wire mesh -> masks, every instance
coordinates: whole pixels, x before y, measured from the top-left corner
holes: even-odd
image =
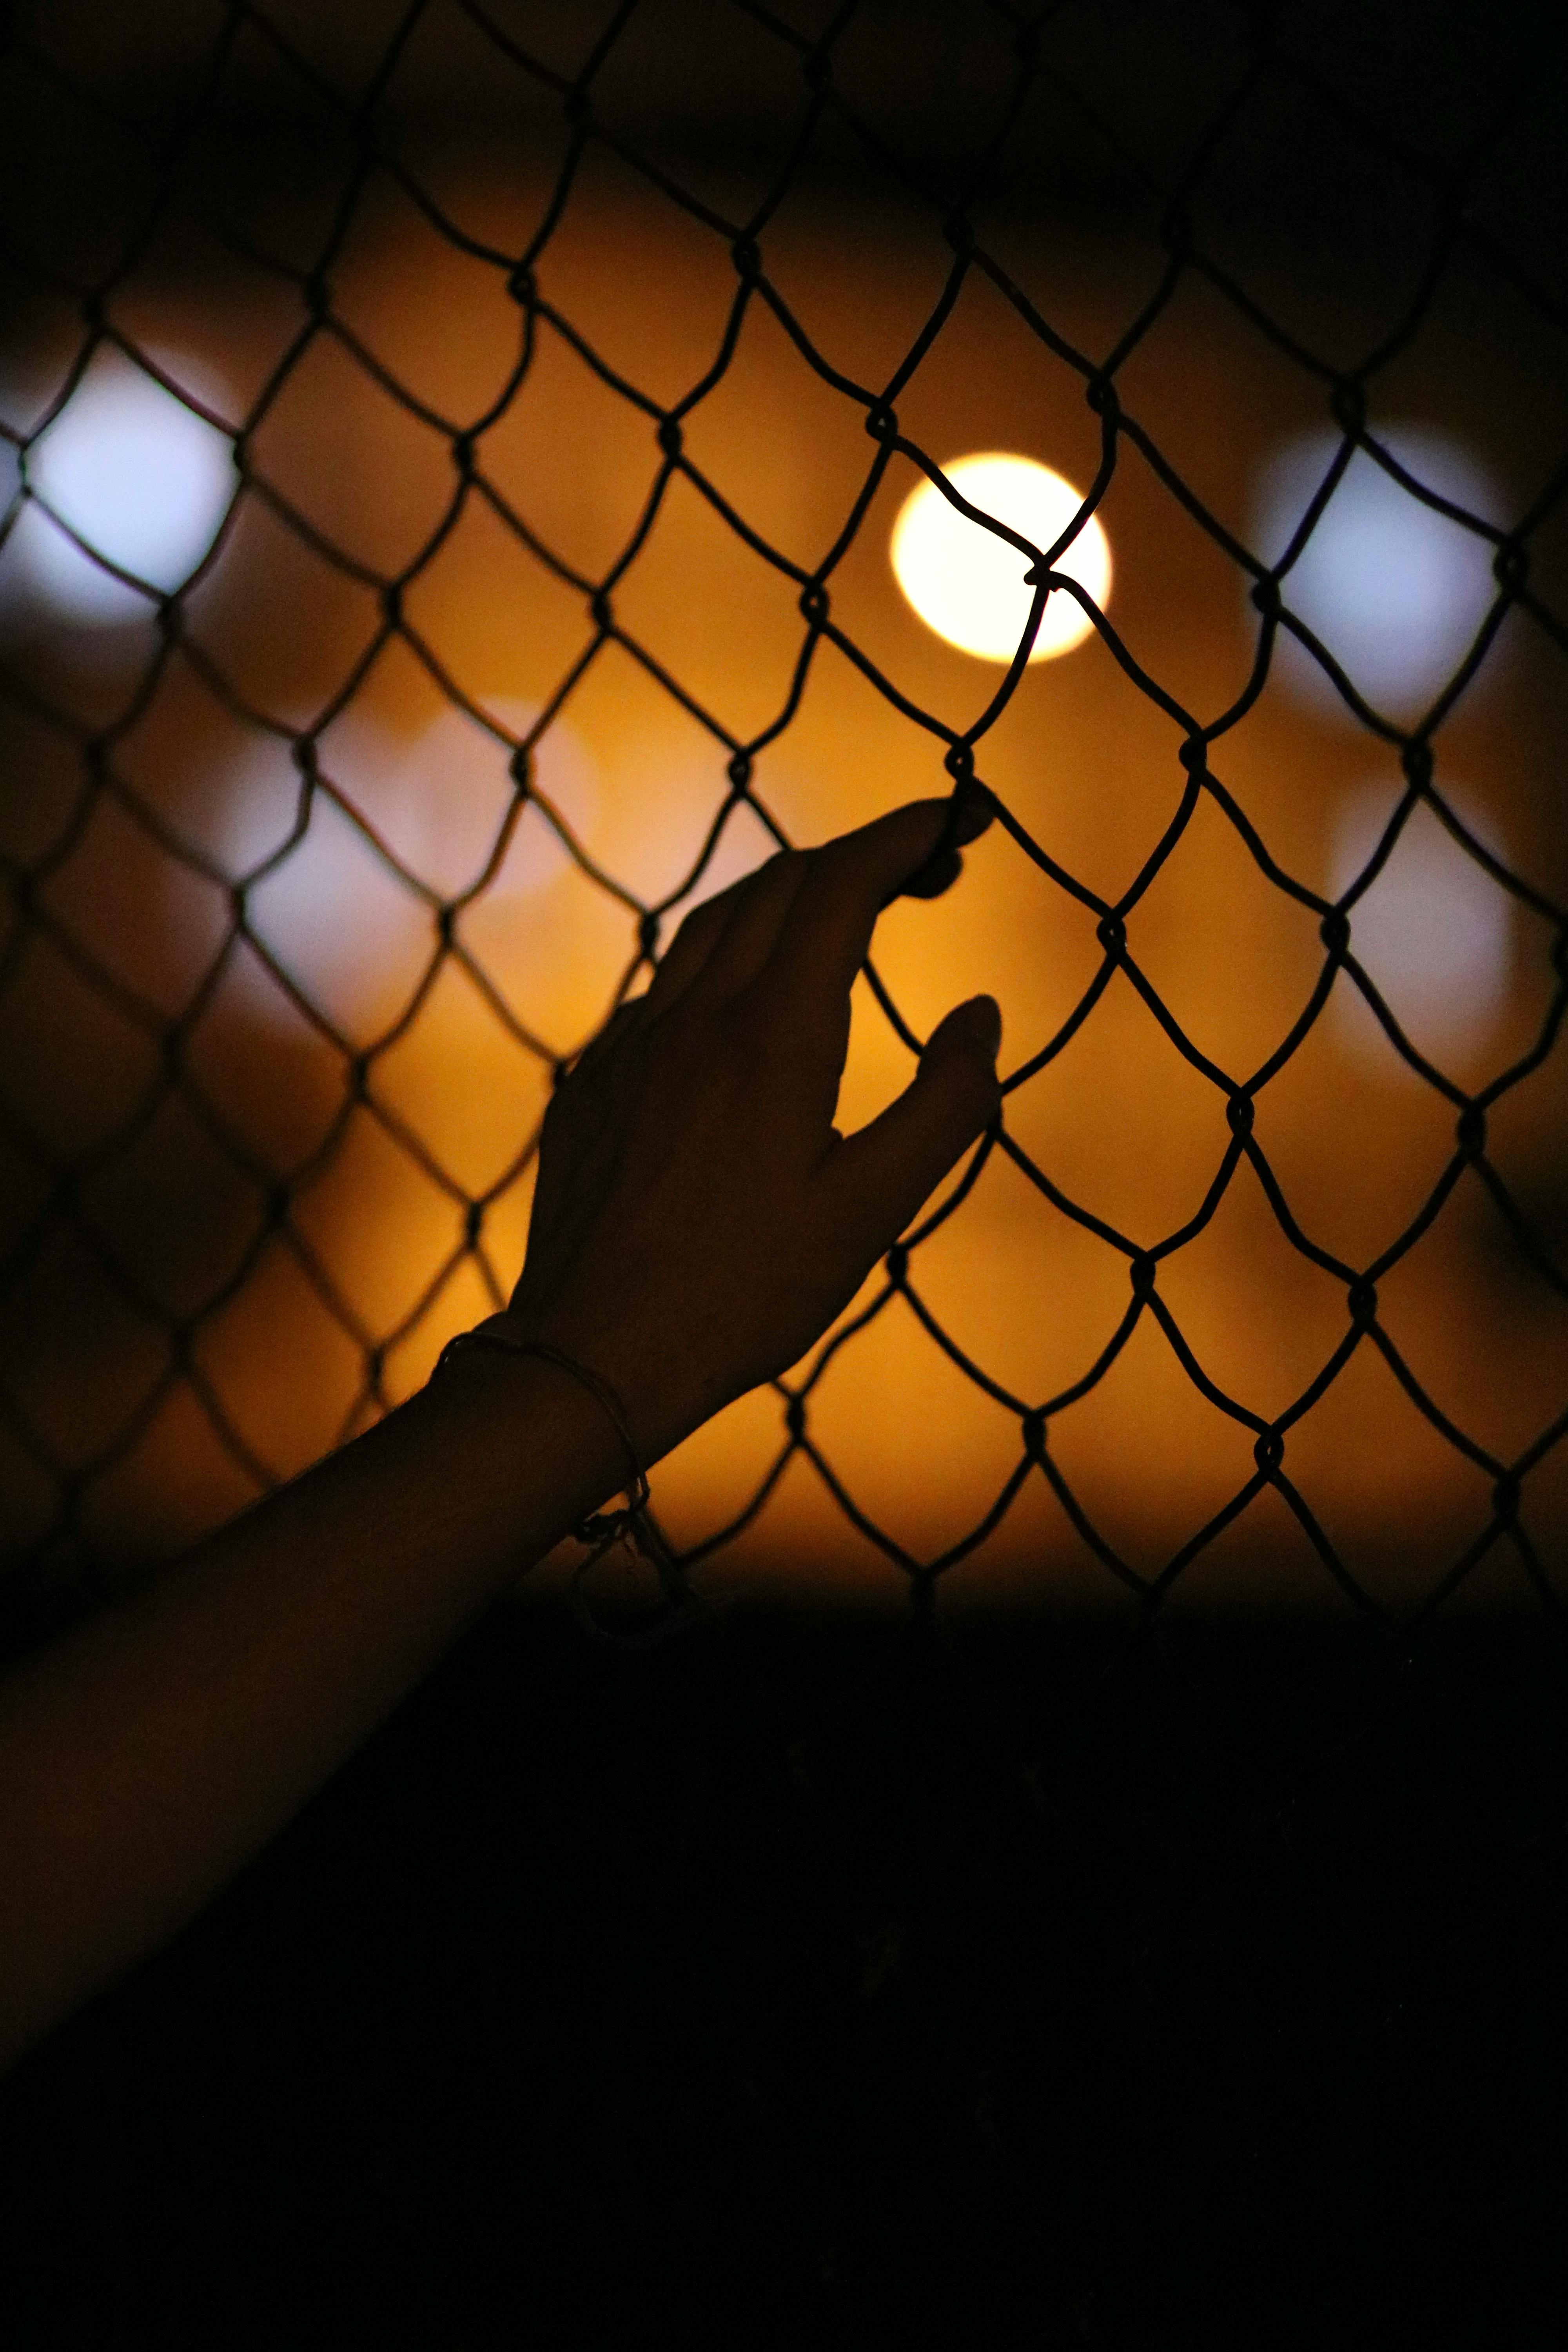
[[[1509,520],[1477,512],[1370,420],[1390,372],[1457,271],[1483,272],[1560,339],[1565,316],[1547,278],[1479,201],[1522,112],[1549,79],[1553,37],[1522,41],[1459,135],[1424,143],[1373,110],[1333,54],[1292,42],[1267,11],[1226,15],[1227,49],[1203,120],[1174,158],[1107,118],[1078,69],[1113,27],[1091,11],[988,3],[966,26],[965,79],[911,123],[865,101],[931,27],[846,4],[831,12],[732,5],[697,14],[625,0],[592,21],[418,0],[396,16],[344,14],[331,69],[284,9],[211,0],[176,106],[142,115],[74,63],[48,8],[13,32],[5,68],[12,112],[70,121],[82,152],[141,159],[136,198],[79,258],[66,227],[5,241],[12,283],[75,321],[68,358],[31,408],[8,398],[1,427],[14,467],[3,543],[39,534],[139,608],[153,632],[132,674],[107,683],[12,641],[0,684],[13,731],[11,790],[34,814],[5,848],[10,912],[0,996],[13,1040],[34,1033],[45,956],[58,990],[85,992],[138,1041],[142,1071],[105,1121],[60,1140],[30,1103],[26,1050],[9,1061],[3,1115],[10,1184],[1,1414],[13,1448],[12,1591],[90,1581],[102,1569],[102,1497],[178,1396],[256,1491],[279,1475],[237,1412],[205,1340],[282,1254],[359,1368],[344,1435],[392,1402],[388,1362],[504,1297],[514,1268],[504,1213],[524,1185],[539,1133],[526,1106],[501,1172],[482,1187],[446,1159],[383,1081],[460,972],[510,1049],[555,1083],[589,1040],[554,1034],[495,979],[475,923],[522,828],[541,823],[620,932],[621,960],[592,1028],[647,976],[673,910],[714,873],[747,820],[787,837],[765,789],[769,756],[795,726],[830,647],[925,745],[956,794],[987,790],[1052,919],[1071,917],[1095,941],[1093,972],[1064,1018],[1005,1066],[1005,1111],[853,1312],[779,1385],[784,1428],[742,1507],[683,1547],[689,1570],[752,1528],[801,1463],[920,1599],[950,1575],[1042,1484],[1108,1580],[1152,1606],[1267,1493],[1285,1505],[1330,1580],[1365,1612],[1384,1608],[1291,1473],[1291,1442],[1363,1350],[1374,1350],[1411,1411],[1473,1468],[1487,1496],[1446,1556],[1426,1561],[1419,1605],[1439,1607],[1500,1549],[1554,1609],[1554,1522],[1531,1520],[1532,1496],[1568,1423],[1556,1410],[1505,1453],[1437,1401],[1396,1341],[1379,1289],[1419,1249],[1462,1184],[1481,1188],[1542,1299],[1568,1296],[1568,1278],[1489,1148],[1489,1125],[1508,1099],[1548,1068],[1568,992],[1568,916],[1446,790],[1439,737],[1488,664],[1506,622],[1558,661],[1568,643],[1532,561],[1568,489],[1568,460],[1529,485]],[[1226,143],[1285,100],[1316,107],[1374,159],[1416,221],[1415,266],[1378,330],[1347,365],[1278,317],[1226,261],[1202,209],[1223,174]],[[1026,677],[1036,635],[1069,599],[1167,732],[1170,807],[1127,887],[1110,896],[1057,856],[987,774],[987,745]],[[1533,917],[1543,994],[1531,1039],[1482,1085],[1467,1086],[1422,1050],[1357,952],[1356,913],[1414,823],[1434,819],[1495,891]],[[925,705],[836,611],[835,588],[898,461],[1019,552],[1034,596],[1020,642],[982,709],[965,722]],[[1226,1139],[1191,1213],[1152,1238],[1080,1197],[1009,1117],[1016,1097],[1081,1035],[1091,1044],[1112,983],[1134,991],[1173,1055],[1214,1092]],[[1325,1017],[1352,991],[1447,1130],[1440,1172],[1375,1254],[1354,1261],[1329,1244],[1277,1172],[1255,1127],[1258,1109]],[[1446,520],[1484,552],[1490,599],[1464,647],[1414,716],[1392,717],[1291,600],[1352,463]],[[1076,512],[1049,546],[970,506],[899,410],[983,281],[1060,371],[1093,423],[1099,465]],[[1126,388],[1163,319],[1195,284],[1299,382],[1329,434],[1287,542],[1271,554],[1199,496]],[[1014,1459],[972,1525],[919,1553],[881,1524],[820,1442],[815,1417],[825,1384],[895,1303],[917,1318],[928,1341],[1007,1419]],[[1005,1159],[1043,1202],[1123,1268],[1123,1302],[1072,1378],[1028,1394],[967,1349],[922,1291],[921,1260],[994,1163]],[[1202,813],[1228,828],[1281,910],[1316,924],[1316,974],[1272,1050],[1252,1066],[1224,1067],[1167,1002],[1140,953],[1140,911]],[[1036,134],[1028,110],[1042,91],[1115,152],[1153,210],[1157,268],[1113,340],[1082,348],[1026,290],[985,226],[986,205]],[[733,272],[709,362],[673,402],[645,386],[572,315],[552,284],[552,259],[595,159],[607,155],[665,218],[672,206]],[[50,436],[108,367],[133,371],[202,420],[230,465],[222,522],[172,583],[139,575],[50,494]],[[1163,1342],[1207,1406],[1247,1434],[1252,1466],[1154,1567],[1134,1565],[1064,1468],[1058,1433],[1106,1381],[1142,1326]],[[1206,712],[1143,664],[1065,563],[1131,457],[1148,469],[1251,600],[1250,673],[1239,693]],[[858,381],[809,331],[769,267],[769,231],[827,141],[922,222],[942,284],[898,364],[879,381]],[[711,813],[693,863],[653,893],[595,856],[551,782],[551,745],[614,651],[702,730],[712,749]],[[1403,788],[1331,895],[1280,860],[1225,773],[1226,740],[1257,705],[1288,650],[1398,762]],[[693,453],[691,433],[762,313],[780,331],[816,387],[859,420],[862,478],[811,563],[746,515]],[[692,688],[625,615],[675,485],[795,602],[797,640],[786,694],[747,730]],[[1289,1247],[1342,1297],[1341,1328],[1283,1407],[1265,1410],[1214,1374],[1168,1297],[1170,1271],[1250,1170]],[[373,348],[345,311],[334,274],[366,208],[389,186],[509,310],[513,352],[497,395],[479,412],[454,413]],[[449,471],[435,524],[404,562],[341,542],[273,477],[266,431],[306,367],[328,355],[381,394]],[[525,242],[493,245],[459,224],[410,158],[389,95],[433,20],[458,22],[497,80],[553,124],[554,177]],[[339,769],[332,744],[395,648],[493,746],[510,781],[468,880],[435,871]],[[585,570],[504,488],[489,457],[550,353],[569,352],[647,448],[636,520],[611,559]],[[307,718],[253,698],[214,650],[202,601],[247,520],[374,600],[374,621]],[[425,633],[419,586],[479,511],[579,616],[552,692],[509,720],[470,693]],[[258,918],[268,888],[331,824],[345,829],[416,919],[418,967],[374,1034],[361,1034]],[[770,58],[786,89],[764,183],[742,212],[600,103],[629,44],[668,50],[678,73],[717,73],[742,37]],[[138,334],[123,293],[171,221],[194,225],[264,281],[289,318],[281,349],[239,411]],[[292,761],[292,805],[264,848],[226,858],[163,804],[127,749],[182,670],[251,740]],[[395,1318],[374,1322],[355,1304],[300,1209],[364,1122],[441,1194],[451,1240]],[[236,965],[249,960],[329,1056],[342,1089],[308,1150],[264,1150],[230,1114],[192,1049]],[[99,1204],[174,1103],[245,1201],[241,1245],[193,1290],[122,1251]],[[132,862],[149,856],[219,907],[194,982],[174,1002],[60,909],[52,884],[112,817]],[[226,203],[213,142],[229,136],[241,58],[259,57],[336,161],[330,223],[305,253]],[[49,1253],[67,1236],[143,1346],[138,1393],[102,1426],[48,1404]],[[873,963],[866,979],[891,1032],[913,1053],[921,1040]],[[68,782],[28,801],[27,745],[46,743]],[[1307,206],[1333,201],[1333,177],[1295,194]]]

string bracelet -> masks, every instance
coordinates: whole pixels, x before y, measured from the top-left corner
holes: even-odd
[[[453,1360],[478,1349],[542,1360],[568,1373],[595,1398],[615,1430],[632,1475],[624,1487],[627,1506],[621,1512],[588,1514],[574,1530],[578,1540],[601,1551],[616,1541],[628,1538],[656,1560],[664,1549],[644,1517],[651,1499],[649,1484],[640,1463],[623,1405],[609,1382],[563,1351],[542,1341],[521,1339],[492,1327],[483,1326],[457,1334],[440,1351],[432,1378],[440,1376]],[[649,1550],[649,1538],[659,1549]]]
[[[625,1487],[626,1507],[620,1511],[589,1513],[573,1532],[588,1551],[573,1574],[571,1588],[573,1605],[586,1631],[597,1639],[634,1648],[658,1640],[683,1622],[697,1599],[686,1583],[680,1563],[663,1538],[650,1513],[650,1491],[621,1402],[608,1381],[567,1354],[543,1342],[520,1339],[502,1329],[484,1325],[455,1336],[440,1352],[432,1378],[438,1376],[452,1360],[476,1349],[539,1359],[569,1374],[595,1398],[616,1431],[632,1475]],[[663,1609],[629,1633],[601,1625],[588,1600],[587,1578],[598,1561],[617,1542],[625,1542],[651,1564],[658,1579]]]

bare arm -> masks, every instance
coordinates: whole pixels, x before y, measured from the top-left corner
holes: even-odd
[[[577,1381],[542,1360],[476,1352],[368,1433],[218,1533],[137,1598],[42,1654],[0,1690],[0,2069],[116,1974],[174,1933],[322,1784],[521,1569],[539,1559],[626,1475],[614,1427]],[[831,1125],[848,1035],[850,991],[880,906],[922,867],[941,833],[942,803],[917,803],[819,851],[782,856],[687,919],[646,997],[626,1007],[555,1098],[546,1125],[526,1264],[505,1321],[590,1365],[621,1394],[644,1462],[652,1463],[721,1405],[797,1359],[835,1316],[995,1108],[996,1010],[987,998],[957,1009],[934,1034],[907,1094],[860,1135],[843,1139]]]

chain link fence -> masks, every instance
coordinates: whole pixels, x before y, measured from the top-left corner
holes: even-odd
[[[1342,1540],[1311,1476],[1313,1430],[1374,1356],[1390,1377],[1375,1410],[1359,1404],[1329,1451],[1373,1493],[1413,1427],[1468,1480],[1394,1598],[1427,1612],[1506,1562],[1552,1610],[1563,1556],[1560,1026],[1568,997],[1560,815],[1563,457],[1553,31],[1508,15],[1425,23],[989,4],[953,12],[747,5],[600,8],[415,5],[326,12],[211,2],[158,20],[170,58],[160,77],[129,37],[47,5],[18,12],[4,59],[16,180],[1,222],[9,324],[4,441],[4,1507],[16,1611],[99,1588],[174,1534],[195,1532],[417,1386],[441,1341],[503,1299],[515,1275],[543,1100],[614,1006],[643,982],[683,907],[776,843],[800,835],[769,786],[837,677],[895,741],[911,793],[989,792],[998,820],[958,893],[1008,898],[1006,956],[1080,956],[1049,1020],[1008,1006],[1004,1116],[808,1362],[728,1439],[725,1507],[673,1531],[689,1573],[768,1527],[801,1484],[924,1598],[1035,1511],[1142,1607],[1281,1506],[1325,1590],[1384,1612],[1395,1604]],[[984,372],[972,303],[1071,400],[1080,479],[1059,535],[1046,544],[964,497],[911,419],[933,371]],[[928,1268],[1002,1180],[1095,1266],[1075,1361],[1031,1385],[1017,1349],[989,1361]],[[920,482],[1014,551],[1029,590],[1015,649],[987,670],[878,619],[855,566],[885,568],[885,520]],[[1066,604],[1107,708],[1129,719],[1143,829],[1114,884],[997,747],[1056,687],[1031,657]],[[953,1422],[917,1433],[923,1470],[967,1516],[923,1548],[879,1510],[832,1433],[831,1396],[873,1410],[879,1374],[856,1370],[891,1318],[971,1392],[1007,1459],[980,1474]],[[1247,1184],[1332,1327],[1285,1394],[1251,1394],[1217,1367],[1181,1268],[1202,1260]],[[1181,461],[1184,392],[1155,397],[1171,338],[1194,301],[1226,350],[1287,387],[1273,539]],[[1117,1532],[1116,1496],[1163,1459],[1151,1419],[1125,1407],[1085,1470],[1074,1431],[1149,1341],[1243,1451],[1242,1470],[1150,1559]],[[1215,1139],[1180,1216],[1159,1224],[1073,1175],[1065,1128],[1025,1114],[1058,1066],[1092,1090],[1131,1071],[1118,1163],[1157,1166],[1170,1143],[1154,1066],[1191,1081]],[[1378,761],[1386,787],[1331,877],[1288,847],[1231,765],[1248,722],[1294,698],[1309,782],[1317,737]],[[1411,864],[1451,877],[1419,901],[1415,962],[1463,1001],[1491,983],[1463,957],[1466,912],[1506,930],[1510,1013],[1486,1067],[1429,1043],[1370,948],[1372,909]],[[596,834],[584,718],[605,682],[701,741],[700,791],[679,814],[650,772],[644,856],[611,854]],[[1530,383],[1477,362],[1474,438],[1513,460],[1505,490],[1396,419],[1444,303],[1505,305]],[[1413,1265],[1440,1328],[1457,1280],[1441,1237],[1464,1203],[1512,1269],[1489,1314],[1501,1360],[1527,1374],[1504,1443],[1484,1346],[1435,1380],[1385,1303]],[[851,301],[840,331],[774,262],[807,200],[874,283],[879,237],[924,289],[895,365],[858,375]],[[1336,1020],[1403,1068],[1377,1135],[1422,1137],[1419,1186],[1373,1246],[1345,1245],[1331,1208],[1382,1146],[1352,1087],[1315,1054]],[[1227,1055],[1164,981],[1161,891],[1200,842],[1220,895],[1203,922],[1221,991],[1276,1022],[1264,1050]],[[1133,478],[1243,615],[1244,657],[1224,693],[1159,656],[1195,590],[1182,570],[1139,572],[1137,531],[1115,520]],[[678,606],[687,636],[725,641],[727,601],[788,617],[781,689],[760,716],[709,656],[672,656],[658,615]],[[396,204],[427,257],[390,273],[419,313],[395,359],[361,322],[353,288],[365,222]],[[427,620],[432,583],[471,545],[469,637],[524,645],[548,688],[495,694]],[[833,525],[803,548],[770,439],[854,433],[854,475],[822,457]],[[672,397],[660,305],[678,301],[680,259],[726,274],[703,362]],[[156,289],[194,272],[250,308],[197,360],[160,325]],[[926,1024],[891,965],[868,965],[857,1030],[908,1071]],[[1451,785],[1450,740],[1479,707],[1513,814],[1503,829]],[[578,486],[612,439],[635,498],[589,560],[571,522]],[[451,718],[440,758],[415,771],[384,722],[386,682]],[[1095,304],[1031,274],[1028,252],[1115,235]],[[1330,1176],[1301,1182],[1271,1145],[1269,1107],[1300,1080],[1299,1122],[1324,1147]],[[374,1184],[418,1181],[417,1246],[365,1237]],[[742,384],[747,458],[729,474],[703,454],[704,421]],[[447,400],[449,349],[472,330],[495,360],[483,402]],[[666,516],[699,516],[712,568],[660,573]],[[1378,667],[1401,595],[1415,595],[1426,672]],[[451,194],[450,155],[484,131],[489,218]],[[1295,941],[1289,1009],[1275,1021],[1256,942]],[[1107,521],[1117,580],[1100,602],[1081,582],[1086,534]],[[1455,550],[1468,582],[1457,640],[1443,610],[1419,604]],[[1293,276],[1250,266],[1250,220],[1303,255]],[[1262,1324],[1279,1277],[1248,1259],[1245,1316]],[[609,216],[600,279],[562,259]],[[1479,700],[1500,665],[1513,665],[1513,719]],[[352,529],[332,521],[334,484],[370,484]],[[1360,585],[1324,556],[1370,530]],[[1401,589],[1400,518],[1417,517],[1415,590]],[[402,544],[403,483],[437,484]],[[1038,1276],[1026,1315],[1044,1327],[1064,1286]],[[362,1268],[399,1259],[396,1304]]]

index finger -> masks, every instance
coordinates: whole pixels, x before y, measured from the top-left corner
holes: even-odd
[[[847,992],[866,957],[879,914],[928,866],[947,832],[953,803],[945,798],[910,803],[810,853],[810,868],[780,933],[767,971],[789,989],[802,986]],[[982,807],[962,818],[958,839],[972,839],[989,821],[989,810]]]

